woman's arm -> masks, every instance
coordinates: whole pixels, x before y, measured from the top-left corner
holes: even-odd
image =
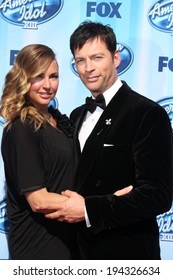
[[[74,191],[67,190],[61,193],[68,198],[67,199],[67,201],[63,203],[59,203],[57,206],[57,211],[52,211],[52,213],[45,214],[45,217],[51,219],[56,219],[59,221],[64,221],[72,223],[75,223],[84,220],[85,217],[84,212],[84,206],[85,202],[83,197]],[[133,190],[133,186],[130,185],[122,189],[115,192],[114,195],[118,196],[122,196],[127,194]],[[51,207],[54,208],[56,207],[52,203]]]
[[[65,202],[68,198],[62,195],[55,193],[48,192],[46,188],[41,188],[41,189],[34,191],[25,193],[25,197],[33,212],[42,213],[44,214],[51,213],[57,210],[56,207],[57,204],[57,208],[60,202]],[[54,205],[54,209],[52,209],[52,205]]]

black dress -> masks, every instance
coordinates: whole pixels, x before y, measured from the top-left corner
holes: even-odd
[[[2,144],[2,153],[4,161],[6,179],[8,188],[7,191],[7,212],[10,223],[10,228],[8,238],[9,248],[11,259],[71,259],[72,255],[76,248],[73,237],[73,225],[46,219],[43,214],[33,212],[27,202],[24,195],[27,192],[38,190],[42,187],[46,187],[49,192],[59,193],[63,190],[72,188],[73,182],[73,136],[73,127],[68,118],[58,112],[52,111],[58,115],[61,132],[54,128],[49,124],[35,132],[33,126],[28,123],[23,124],[19,118],[14,121],[10,129],[5,128],[3,133]]]

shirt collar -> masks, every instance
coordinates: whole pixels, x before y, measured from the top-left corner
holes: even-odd
[[[120,79],[118,78],[114,84],[107,90],[103,93],[104,99],[105,97],[106,107],[110,101],[113,97],[118,91],[121,86],[123,85]]]

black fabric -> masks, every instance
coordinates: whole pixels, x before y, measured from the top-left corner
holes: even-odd
[[[62,223],[44,218],[44,215],[32,212],[24,196],[25,192],[36,190],[42,187],[46,187],[49,192],[54,192],[59,193],[63,190],[72,188],[73,182],[73,158],[73,139],[67,136],[61,131],[56,130],[50,124],[42,128],[36,133],[33,127],[29,125],[29,122],[24,124],[18,119],[13,122],[11,129],[4,128],[2,143],[2,153],[5,164],[5,174],[8,187],[7,198],[7,213],[10,223],[10,228],[8,238],[10,254],[12,259],[71,259],[71,254],[70,249],[75,250],[73,239],[74,229],[72,225]]]
[[[87,97],[86,100],[86,106],[87,110],[91,112],[92,113],[94,112],[97,106],[98,106],[104,110],[106,106],[105,100],[103,95],[101,94],[97,96],[96,99],[94,99],[91,97]]]
[[[85,197],[85,203],[91,227],[87,228],[85,223],[78,223],[78,241],[83,259],[111,259],[116,260],[125,259],[160,259],[159,233],[156,216],[169,210],[172,204],[173,167],[172,162],[172,130],[169,118],[165,110],[156,103],[141,95],[135,92],[124,82],[122,86],[112,99],[105,109],[91,133],[86,142],[77,164],[75,180],[75,190]],[[71,116],[76,125],[75,138],[77,136],[86,113],[85,104],[72,112]],[[126,195],[120,197],[113,195],[114,192],[129,185],[133,185],[133,191]]]
[[[49,112],[53,117],[56,121],[58,125],[58,127],[67,137],[71,137],[73,136],[75,127],[73,121],[66,116],[66,115],[61,113],[58,109],[54,109],[53,106],[50,106],[48,109]]]

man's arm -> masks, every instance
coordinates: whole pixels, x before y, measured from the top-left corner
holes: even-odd
[[[65,221],[71,223],[76,223],[85,220],[85,210],[84,212],[85,206],[85,201],[83,197],[74,191],[67,190],[61,193],[66,197],[67,198],[69,198],[67,200],[61,203],[58,203],[58,205],[51,205],[58,210],[52,213],[48,214],[45,215],[46,218],[55,219],[57,219],[59,221]],[[128,186],[128,187],[122,189],[115,192],[114,195],[119,196],[125,195],[126,194],[130,192],[133,188],[132,186]]]

